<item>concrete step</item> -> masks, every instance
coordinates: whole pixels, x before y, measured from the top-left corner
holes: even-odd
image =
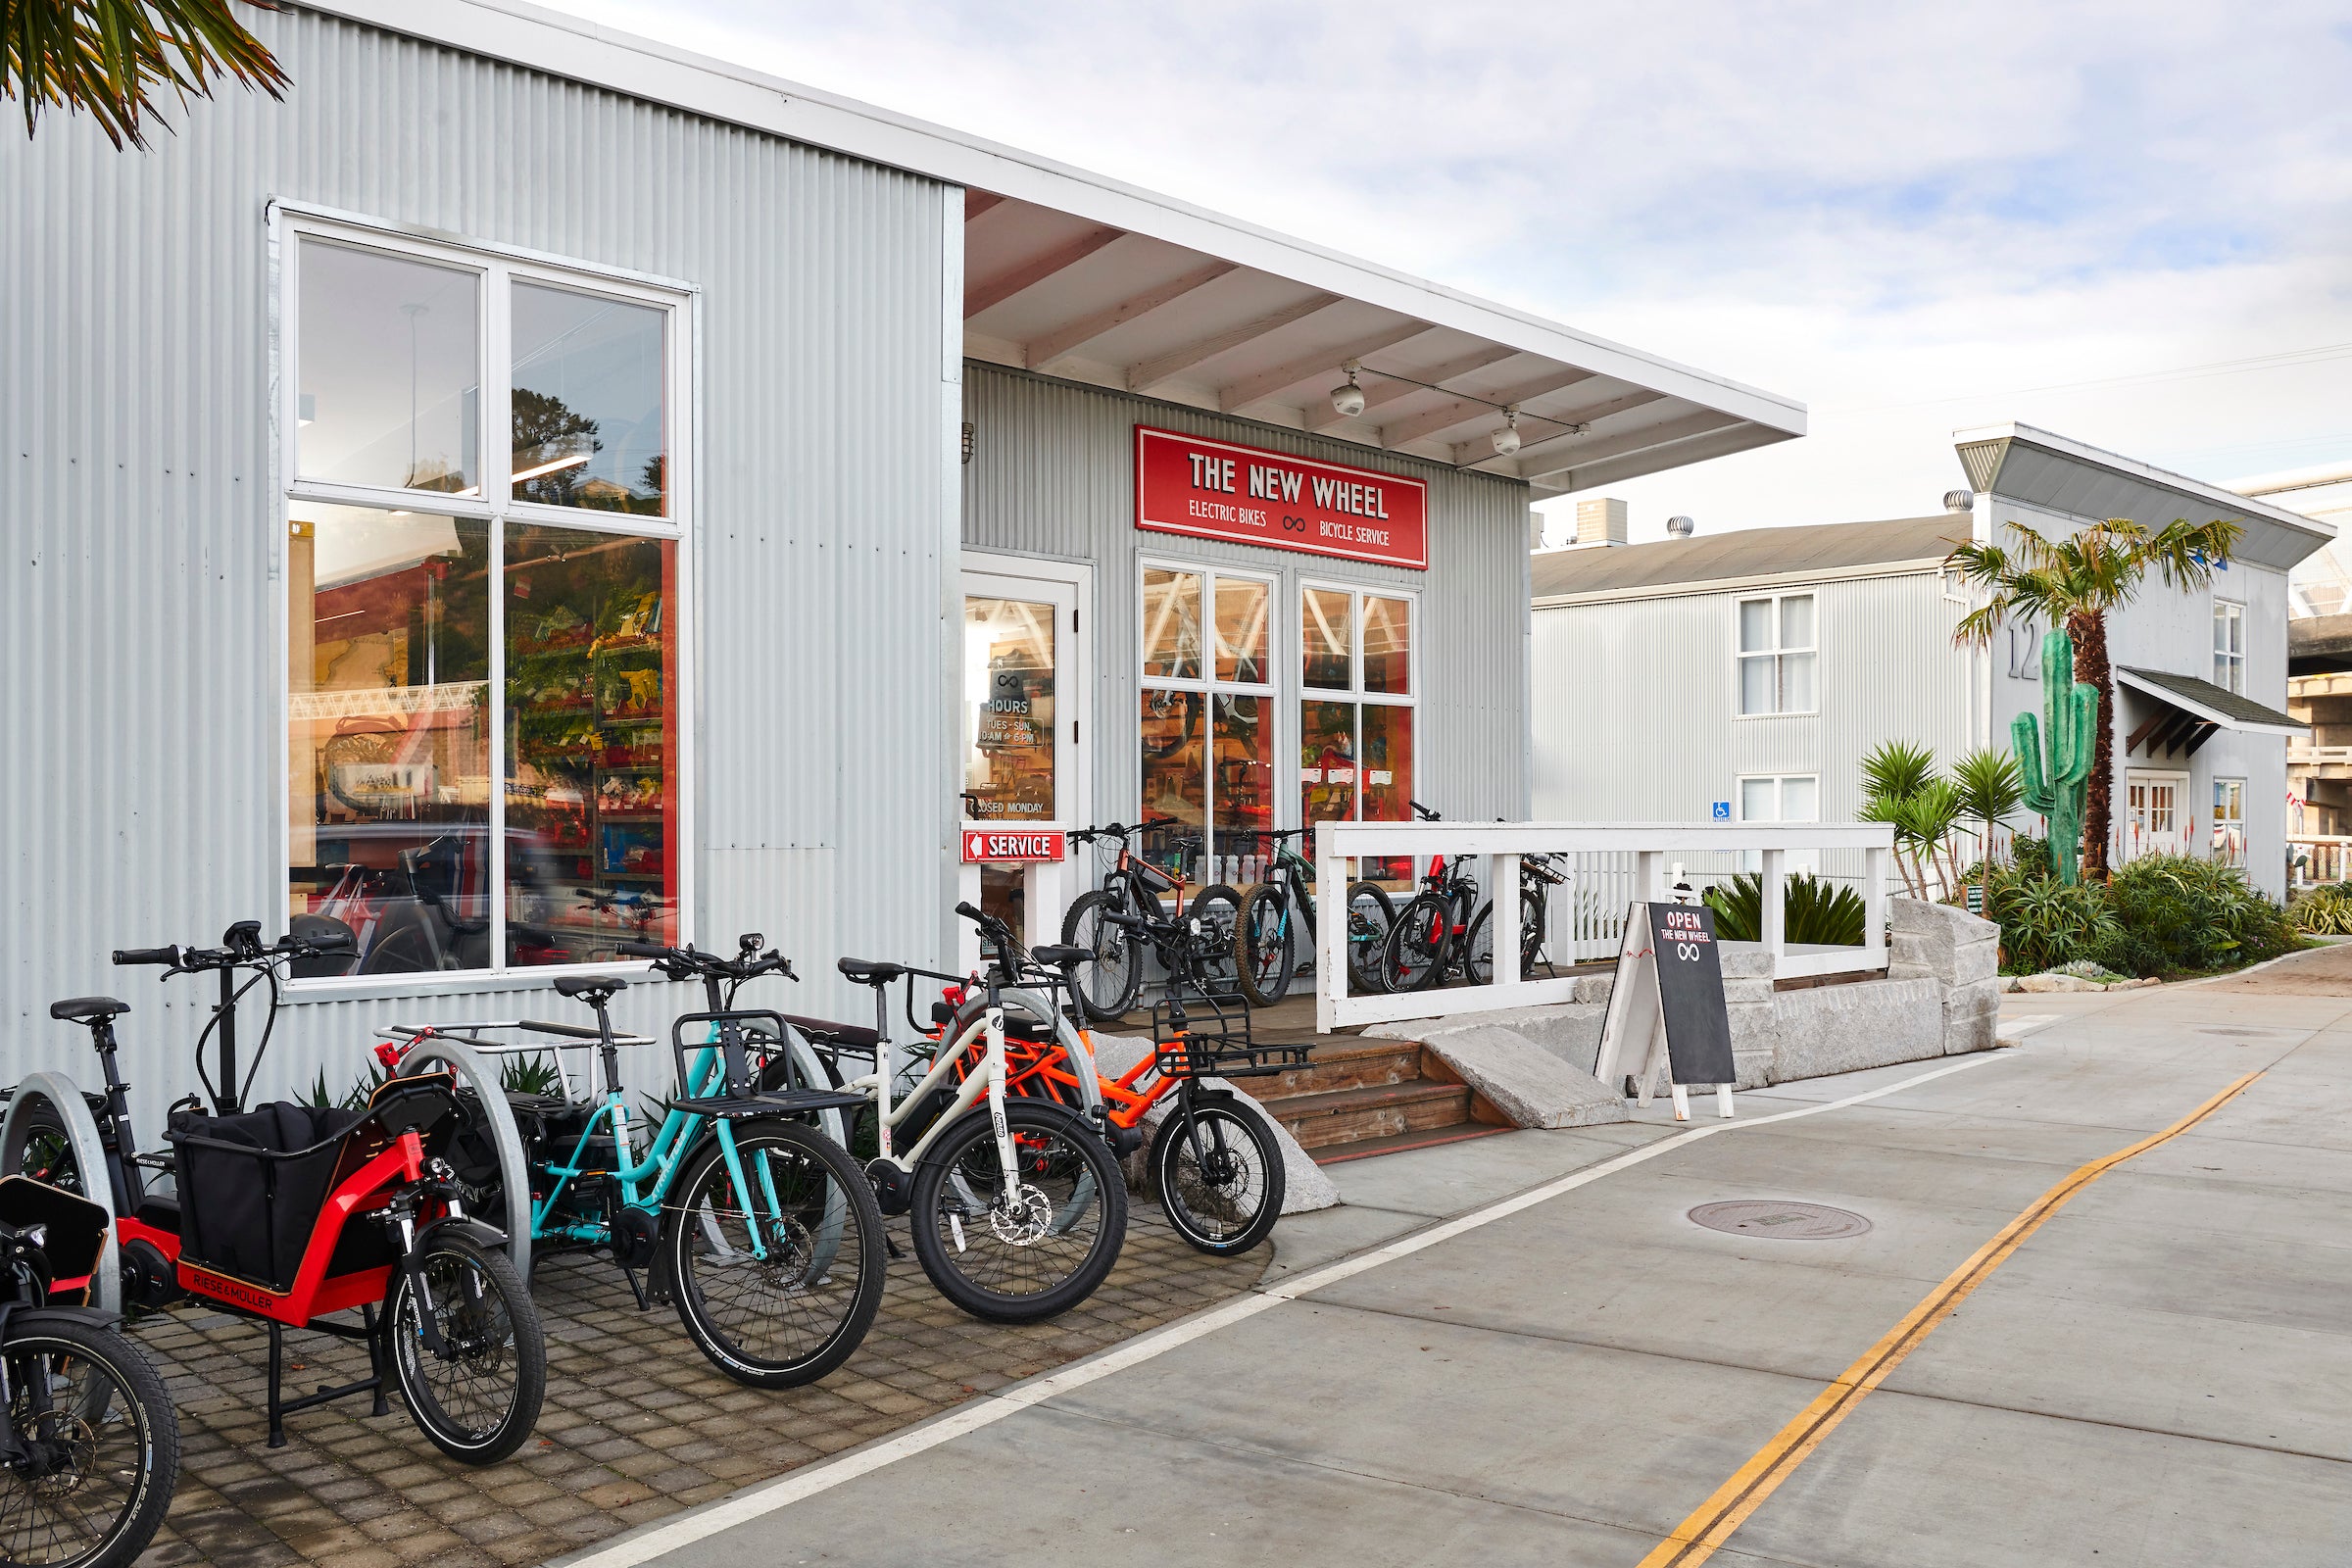
[[[1400,1152],[1506,1133],[1516,1129],[1472,1121],[1453,1126],[1367,1139],[1322,1148],[1313,1152],[1312,1157],[1317,1165],[1330,1165],[1382,1154]]]
[[[1266,1109],[1290,1131],[1302,1148],[1310,1151],[1369,1139],[1458,1125],[1471,1120],[1471,1092],[1466,1086],[1417,1081],[1289,1096],[1263,1102]]]

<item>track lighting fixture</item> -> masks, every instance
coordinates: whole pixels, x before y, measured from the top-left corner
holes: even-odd
[[[1516,453],[1522,445],[1522,439],[1516,428],[1517,411],[1515,405],[1504,408],[1505,425],[1493,433],[1492,442],[1494,454],[1506,457]]]

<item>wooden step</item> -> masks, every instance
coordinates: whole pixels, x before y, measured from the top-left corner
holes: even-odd
[[[1384,1086],[1414,1081],[1422,1075],[1420,1047],[1414,1042],[1359,1042],[1349,1037],[1328,1037],[1328,1043],[1315,1046],[1308,1065],[1248,1080],[1247,1087],[1253,1097],[1263,1101],[1349,1089]]]
[[[1516,1129],[1472,1121],[1453,1126],[1379,1137],[1320,1148],[1313,1152],[1312,1157],[1317,1164],[1334,1164],[1382,1154],[1401,1152],[1501,1134]]]
[[[1461,1124],[1471,1120],[1470,1092],[1466,1086],[1416,1081],[1288,1096],[1261,1102],[1306,1150]]]

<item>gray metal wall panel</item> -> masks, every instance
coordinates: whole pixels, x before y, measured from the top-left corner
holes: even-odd
[[[210,938],[240,915],[276,923],[283,906],[275,538],[282,525],[268,426],[272,309],[265,211],[273,198],[691,282],[699,294],[696,717],[699,942],[754,926],[787,942],[812,979],[791,999],[808,1009],[858,1004],[829,962],[842,950],[936,958],[951,882],[943,804],[954,789],[949,730],[921,693],[954,650],[939,610],[955,569],[950,497],[941,484],[948,201],[935,183],[326,18],[291,11],[249,18],[297,83],[285,105],[227,90],[146,155],[114,152],[85,121],[47,116],[37,139],[0,137],[0,514],[8,531],[0,651],[15,678],[0,770],[0,849],[13,915],[0,956],[0,1008],[13,1030],[0,1082],[41,1065],[87,1071],[81,1032],[47,1019],[51,998],[111,988],[132,1003],[127,1066],[153,1107],[179,1091],[201,1003],[193,986],[107,968],[112,946]],[[541,991],[298,1006],[281,1027],[270,1077],[277,1087],[355,1076],[370,1021],[575,1009]],[[644,1024],[683,993],[646,991]]]
[[[963,540],[967,547],[1095,564],[1096,593],[1089,643],[1097,675],[1093,758],[1096,818],[1132,820],[1137,808],[1138,598],[1143,557],[1228,565],[1278,575],[1283,596],[1277,624],[1291,660],[1296,660],[1298,590],[1301,578],[1420,592],[1421,695],[1415,795],[1451,816],[1515,818],[1525,814],[1527,490],[1520,482],[1460,472],[1238,419],[974,363],[966,366],[966,417],[975,427],[976,454],[964,469]],[[1138,422],[1279,452],[1423,479],[1430,485],[1431,569],[1425,572],[1136,530],[1133,429]],[[1285,674],[1284,694],[1296,697],[1296,671]],[[1285,714],[1283,736],[1295,735],[1296,714]]]

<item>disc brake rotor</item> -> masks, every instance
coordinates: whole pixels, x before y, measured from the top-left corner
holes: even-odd
[[[1055,1210],[1051,1198],[1041,1189],[1023,1182],[990,1208],[989,1221],[993,1232],[1005,1246],[1032,1247],[1051,1232]]]

